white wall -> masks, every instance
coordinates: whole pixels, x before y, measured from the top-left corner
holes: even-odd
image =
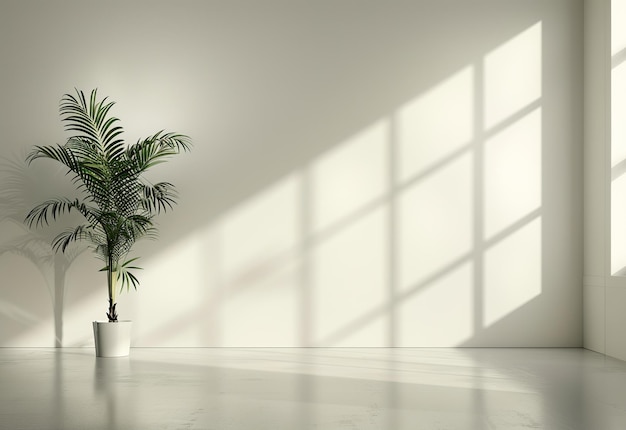
[[[610,0],[594,1],[585,1],[585,103],[584,190],[584,341],[585,347],[600,352],[605,352],[605,326],[606,282],[609,269],[609,197],[607,169],[609,149],[609,94],[610,88],[608,75],[610,71],[609,59],[610,33]]]
[[[626,262],[626,250],[624,243],[626,207],[625,203],[624,160],[626,156],[626,137],[623,118],[626,113],[626,97],[624,93],[626,78],[626,69],[624,60],[626,44],[625,20],[626,4],[625,0],[586,1],[585,45],[585,131],[585,211],[584,344],[587,348],[626,360],[626,340],[623,335],[623,328],[626,323],[624,308],[626,301],[626,281],[624,277]]]
[[[139,246],[144,268],[139,291],[121,295],[120,316],[135,320],[134,346],[289,346],[312,345],[407,346],[580,346],[582,342],[582,102],[583,28],[582,1],[423,1],[405,2],[289,2],[285,1],[139,2],[8,2],[0,15],[0,48],[3,58],[0,92],[1,155],[14,163],[34,144],[60,142],[65,138],[57,115],[58,100],[64,92],[95,87],[114,100],[130,141],[163,128],[190,134],[196,147],[157,172],[180,187],[181,201],[176,211],[161,218],[161,239]],[[90,320],[103,318],[106,302],[104,280],[88,253],[53,260],[37,232],[26,232],[18,221],[33,203],[54,190],[48,173],[17,166],[0,170],[4,174],[0,229],[0,346],[48,346],[91,345]]]

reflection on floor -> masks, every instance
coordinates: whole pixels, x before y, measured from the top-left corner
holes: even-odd
[[[626,428],[626,364],[583,349],[393,349],[376,348],[295,349],[287,348],[246,349],[133,349],[129,358],[96,359],[91,349],[0,349],[0,429],[125,429],[230,429],[279,430],[321,429],[448,430],[568,429],[595,430]]]

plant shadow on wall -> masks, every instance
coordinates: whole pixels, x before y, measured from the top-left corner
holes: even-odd
[[[253,346],[293,344],[307,346],[377,346],[534,345],[538,330],[558,342],[560,325],[551,325],[548,307],[562,291],[562,278],[552,283],[545,266],[558,252],[549,246],[564,234],[553,209],[545,212],[544,192],[562,179],[544,182],[545,165],[563,157],[559,149],[546,151],[544,125],[555,111],[545,108],[543,79],[545,54],[542,21],[535,21],[444,77],[411,100],[400,103],[359,132],[285,172],[269,186],[255,191],[218,215],[204,230],[194,232],[194,242],[202,243],[202,301],[190,305],[167,323],[168,330],[141,333],[146,344],[167,342],[187,330],[197,330],[206,345]],[[154,267],[174,256],[176,248],[155,257]],[[547,203],[552,207],[573,204],[566,199]]]
[[[98,99],[96,89],[87,98],[82,91],[76,90],[76,96],[67,93],[61,100],[59,111],[66,130],[72,134],[63,145],[36,145],[25,159],[29,164],[39,159],[54,160],[63,167],[63,173],[71,179],[72,191],[61,193],[62,197],[54,196],[37,199],[25,216],[23,212],[24,203],[19,196],[30,195],[40,196],[27,189],[28,175],[20,163],[9,161],[7,186],[2,195],[5,216],[14,223],[20,218],[29,226],[49,231],[50,224],[59,218],[70,223],[51,237],[45,233],[34,236],[27,233],[6,244],[6,251],[27,257],[40,268],[50,261],[60,262],[61,267],[55,264],[55,284],[51,291],[54,308],[57,347],[63,345],[62,328],[65,266],[76,258],[76,245],[88,244],[90,249],[106,266],[99,271],[106,273],[109,306],[106,313],[109,323],[118,323],[117,302],[118,290],[137,288],[139,281],[133,272],[139,268],[130,254],[136,242],[143,238],[156,238],[157,229],[153,217],[172,208],[177,199],[177,192],[173,184],[164,181],[153,183],[144,175],[154,166],[162,163],[174,155],[192,148],[188,136],[161,131],[128,146],[122,138],[123,131],[118,118],[111,116],[110,111],[114,104],[106,98]],[[98,356],[98,335],[106,322],[93,322]],[[108,327],[129,326],[121,322]],[[39,179],[47,169],[38,169]],[[53,253],[62,253],[64,257],[56,257]]]
[[[50,171],[36,174],[27,166],[24,155],[0,160],[0,174],[2,178],[0,189],[0,225],[3,225],[6,235],[0,247],[0,256],[10,254],[21,257],[37,269],[48,291],[54,322],[54,345],[58,347],[63,346],[63,317],[66,282],[66,273],[75,260],[87,247],[75,245],[62,254],[55,253],[51,245],[53,238],[58,234],[57,230],[51,228],[34,230],[27,228],[23,221],[30,208],[43,197],[58,193],[64,182],[60,171]],[[30,325],[39,322],[41,315],[36,315],[11,300],[3,300],[0,304],[0,309],[5,325],[16,325],[16,332],[21,327],[28,329]],[[3,285],[3,293],[10,294],[9,289],[23,290],[28,287],[23,285]]]

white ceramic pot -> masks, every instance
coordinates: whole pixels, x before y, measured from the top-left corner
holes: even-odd
[[[94,321],[93,326],[96,355],[98,357],[121,357],[129,355],[131,335],[131,321],[120,321],[116,322],[100,321]]]

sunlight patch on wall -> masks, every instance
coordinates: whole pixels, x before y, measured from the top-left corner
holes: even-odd
[[[611,167],[613,170],[612,175],[613,179],[626,173],[626,169],[623,165],[626,159],[626,121],[622,120],[626,117],[626,86],[626,62],[623,62],[612,69],[611,78],[611,88],[612,93],[611,102],[611,116],[612,120],[611,127]]]
[[[119,312],[122,319],[128,319],[128,309],[135,309],[133,333],[136,340],[133,346],[158,346],[162,345],[173,346],[183,346],[197,343],[199,326],[196,322],[190,323],[186,319],[187,315],[193,315],[202,304],[205,296],[201,277],[202,269],[202,249],[199,236],[194,236],[165,249],[143,266],[146,269],[139,273],[141,284],[136,291],[123,292],[119,298]],[[106,309],[106,287],[104,283],[100,299],[102,310]],[[161,326],[160,330],[154,329]],[[177,303],[173,307],[172,302]]]
[[[611,0],[611,55],[613,56],[623,51],[626,47],[626,25],[624,25],[626,21],[626,0]]]
[[[387,159],[388,155],[389,126],[387,121],[381,120],[361,131],[315,161],[311,168],[312,232],[318,233],[351,215],[384,196],[387,191],[388,165]]]
[[[384,346],[388,319],[384,310],[363,322],[361,317],[379,309],[386,303],[389,277],[388,268],[389,239],[387,230],[388,222],[388,214],[384,207],[375,210],[350,224],[336,234],[316,246],[312,253],[312,286],[315,329],[314,340],[316,344],[339,346]]]
[[[441,347],[460,344],[470,338],[473,333],[474,304],[473,265],[469,262],[465,262],[458,267],[448,270],[441,276],[401,302],[399,308],[399,346],[404,347],[422,346],[427,347]]]
[[[542,203],[542,133],[541,108],[533,111],[485,142],[484,181],[483,185],[485,198],[484,217],[484,237],[488,239],[513,224],[517,221],[541,207]]]
[[[537,218],[516,231],[494,245],[485,252],[484,265],[484,314],[483,325],[488,327],[542,293],[542,229],[541,218]]]
[[[422,95],[401,108],[396,115],[398,147],[396,158],[399,171],[398,180],[402,183],[445,161],[471,143],[473,135],[474,105],[474,79],[472,67],[468,66],[435,86]]]
[[[473,237],[473,197],[472,182],[473,168],[471,154],[466,154],[447,164],[402,192],[398,198],[398,278],[401,293],[421,286],[431,278],[439,273],[445,273],[458,259],[467,258],[472,249]]]
[[[221,303],[220,314],[220,325],[223,346],[297,345],[298,323],[298,260],[295,252],[301,242],[300,176],[293,173],[257,195],[223,217],[218,228],[220,260],[219,269]]]
[[[484,59],[484,134],[483,163],[484,167],[482,188],[483,200],[483,223],[482,292],[482,326],[486,328],[519,309],[542,292],[542,219],[543,153],[542,68],[542,23],[538,22],[486,55]]]
[[[262,274],[248,280],[246,289],[232,294],[226,293],[219,308],[220,346],[235,347],[291,346],[298,345],[299,341],[297,336],[299,332],[300,317],[298,305],[299,291],[298,287],[299,277],[298,267],[294,264],[283,264],[272,268],[270,272]]]
[[[540,99],[542,95],[542,24],[539,22],[497,48],[485,56],[484,67],[485,78],[484,85],[484,97],[485,101],[484,124],[485,129],[489,129],[503,121],[535,101]]]

